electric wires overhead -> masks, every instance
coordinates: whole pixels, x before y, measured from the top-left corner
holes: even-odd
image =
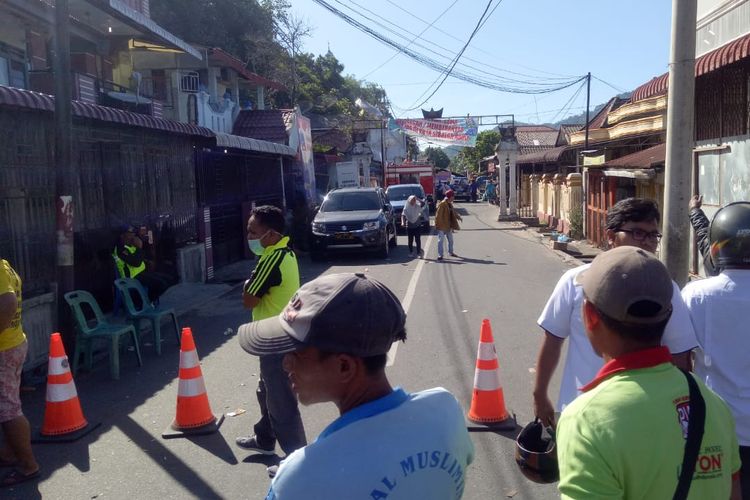
[[[463,54],[477,33],[489,17],[487,13],[492,5],[493,0],[489,0],[487,5],[475,27],[468,39],[460,51],[455,56],[450,67],[444,74],[439,76],[425,91],[406,111],[409,111],[417,109],[427,102],[440,88],[445,81],[450,75]],[[423,100],[419,104],[415,104],[434,86],[434,90]],[[492,13],[502,1],[500,0],[493,9]],[[442,77],[439,83],[435,83]]]
[[[514,78],[509,78],[478,68],[474,71],[466,71],[466,65],[458,65],[459,59],[468,46],[468,42],[448,63],[438,60],[446,58],[445,51],[441,54],[436,52],[422,44],[414,44],[438,56],[437,57],[426,54],[394,39],[399,38],[404,39],[408,44],[409,40],[403,33],[410,33],[402,28],[401,33],[386,26],[382,23],[363,14],[359,10],[354,13],[373,24],[377,24],[394,36],[388,36],[366,23],[358,20],[334,6],[327,0],[312,0],[316,3],[354,27],[382,43],[400,52],[426,67],[442,74],[445,80],[448,76],[496,91],[519,94],[544,94],[561,90],[575,85],[585,80],[586,76],[566,78],[546,78],[542,80],[535,76],[525,80]],[[486,20],[489,7],[493,4],[491,0],[472,34],[472,38]],[[337,0],[333,1],[349,9],[353,8],[346,4],[357,4],[351,0],[345,4]],[[416,39],[418,35],[410,34]]]

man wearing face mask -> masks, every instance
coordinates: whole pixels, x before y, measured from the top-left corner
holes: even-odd
[[[289,237],[283,235],[285,222],[281,209],[267,205],[254,208],[248,221],[247,232],[249,249],[260,257],[252,274],[243,287],[243,305],[252,311],[252,320],[257,321],[279,315],[300,286],[297,260],[289,242]],[[292,391],[289,379],[282,367],[283,355],[260,356],[260,376],[256,393],[261,411],[261,418],[254,426],[253,435],[236,438],[236,444],[242,448],[264,455],[275,455],[276,440],[287,455],[307,444],[295,394]],[[273,466],[269,468],[270,475],[276,471]]]

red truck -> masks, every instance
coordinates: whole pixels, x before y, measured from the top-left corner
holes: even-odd
[[[429,162],[405,162],[387,164],[385,176],[385,187],[400,184],[421,184],[427,196],[431,210],[434,210],[436,195],[435,168],[433,164]]]

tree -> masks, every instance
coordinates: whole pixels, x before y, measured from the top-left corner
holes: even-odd
[[[297,105],[297,90],[299,85],[297,67],[297,56],[303,45],[304,39],[308,38],[312,33],[313,29],[306,19],[297,16],[283,9],[277,14],[275,26],[276,36],[280,43],[287,51],[289,55],[291,74],[291,94],[290,96],[292,105]]]
[[[445,169],[449,168],[450,164],[450,160],[446,153],[440,148],[430,147],[425,150],[426,158],[433,163],[437,169]]]
[[[478,134],[475,146],[465,148],[452,159],[451,168],[458,171],[468,170],[476,173],[479,169],[479,161],[484,158],[495,154],[495,148],[500,141],[500,133],[495,130],[486,130]]]
[[[274,22],[276,17],[286,9],[286,3],[266,1],[261,4],[254,0],[152,0],[150,4],[151,16],[156,22],[186,41],[210,47],[219,47],[248,63],[253,60],[254,71],[267,74],[271,69],[275,55],[279,54],[280,48],[274,39]]]

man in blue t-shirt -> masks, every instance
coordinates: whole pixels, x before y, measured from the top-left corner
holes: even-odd
[[[253,355],[286,354],[283,363],[299,401],[305,405],[322,402],[334,402],[341,416],[330,424],[314,442],[288,456],[282,463],[268,493],[267,499],[400,498],[458,499],[463,495],[466,469],[473,459],[474,449],[466,428],[462,408],[446,389],[437,388],[411,394],[391,386],[385,373],[386,357],[394,341],[405,341],[405,314],[399,301],[386,286],[362,274],[325,275],[302,286],[279,316],[242,325],[239,330],[240,345]]]

